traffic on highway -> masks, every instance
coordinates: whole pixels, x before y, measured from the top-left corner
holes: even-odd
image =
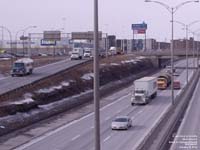
[[[24,0],[18,1],[0,0],[1,11],[0,16],[1,20],[0,31],[0,150],[200,150],[200,108],[199,96],[200,84],[200,49],[199,8],[199,0],[170,0],[166,1],[158,0],[128,0],[124,1],[108,0],[84,0],[68,1],[62,0],[58,1],[48,0]]]

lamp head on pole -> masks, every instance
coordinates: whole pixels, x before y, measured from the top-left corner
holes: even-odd
[[[145,0],[145,2],[151,2],[151,0]]]

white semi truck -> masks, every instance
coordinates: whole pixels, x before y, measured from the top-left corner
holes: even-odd
[[[131,103],[132,105],[137,104],[145,104],[149,103],[149,101],[155,97],[156,97],[157,93],[157,78],[155,77],[144,77],[134,81],[133,86],[133,91],[131,99]]]

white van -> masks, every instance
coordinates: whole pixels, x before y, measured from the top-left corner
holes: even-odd
[[[11,72],[11,76],[21,75],[21,76],[29,74],[32,74],[33,70],[33,60],[29,58],[23,58],[16,60],[13,65]]]

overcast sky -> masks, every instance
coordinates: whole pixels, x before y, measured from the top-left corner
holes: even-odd
[[[93,0],[0,0],[0,18],[1,22],[0,24],[8,28],[13,34],[15,37],[16,32],[25,28],[31,25],[36,25],[38,28],[28,30],[28,32],[41,32],[45,30],[56,30],[64,27],[67,33],[74,31],[87,31],[93,29]],[[154,3],[145,3],[144,0],[99,0],[99,28],[108,34],[112,34],[117,35],[118,38],[132,38],[131,24],[136,23],[140,23],[144,21],[148,24],[147,38],[154,38],[161,41],[169,41],[171,34],[170,32],[171,28],[170,24],[171,16],[169,12],[162,6]],[[175,14],[175,19],[184,23],[188,24],[196,20],[200,20],[200,3],[191,3],[185,5],[179,9]],[[175,38],[184,38],[185,33],[180,24],[175,24]],[[161,2],[165,3],[171,7],[173,7],[185,1],[186,0],[158,0]],[[200,23],[196,23],[191,28],[192,30],[196,30],[200,29]],[[142,36],[136,36],[136,38],[140,38]]]

